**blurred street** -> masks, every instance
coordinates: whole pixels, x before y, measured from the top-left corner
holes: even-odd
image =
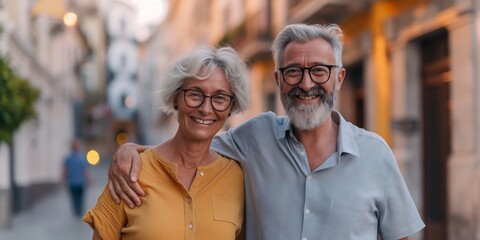
[[[297,23],[329,25],[336,24],[342,29],[343,37],[335,51],[335,65],[328,71],[346,74],[341,84],[329,74],[330,81],[337,81],[333,107],[349,122],[381,136],[392,150],[414,203],[426,225],[425,229],[410,240],[480,240],[480,70],[480,0],[367,0],[349,1],[327,0],[199,0],[0,0],[0,240],[35,239],[92,239],[92,230],[72,213],[69,192],[61,183],[65,157],[71,153],[71,141],[78,138],[84,146],[87,163],[102,159],[98,166],[89,166],[93,184],[87,188],[84,210],[92,208],[106,183],[109,160],[117,147],[129,141],[145,145],[155,145],[168,140],[179,126],[177,115],[162,112],[161,89],[173,62],[201,46],[232,46],[248,66],[248,108],[228,118],[222,130],[233,128],[264,112],[286,115],[281,94],[283,52],[273,59],[271,50],[277,35],[288,25]]]
[[[12,220],[12,229],[0,230],[0,240],[22,240],[27,239],[48,240],[61,239],[78,240],[91,239],[92,235],[92,231],[90,227],[80,219],[74,217],[72,213],[68,192],[66,188],[61,187],[49,195],[51,196],[46,196],[35,204],[32,208],[15,215]],[[85,201],[85,211],[93,207],[106,182],[109,162],[105,161],[96,166],[90,166],[89,170],[92,176],[92,183],[87,189]]]

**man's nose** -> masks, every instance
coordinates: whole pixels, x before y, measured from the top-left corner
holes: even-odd
[[[317,84],[311,79],[308,69],[304,69],[303,75],[300,83],[298,84],[300,88],[304,90],[304,91],[308,91],[309,90]]]

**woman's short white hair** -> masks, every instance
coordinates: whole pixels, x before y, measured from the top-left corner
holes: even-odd
[[[247,69],[244,63],[233,48],[226,46],[221,48],[205,47],[199,48],[176,62],[173,67],[168,72],[165,79],[160,84],[160,89],[161,107],[166,114],[174,113],[174,98],[180,91],[186,79],[193,78],[200,80],[204,80],[211,76],[217,66],[225,72],[226,77],[234,96],[233,103],[231,109],[231,113],[235,113],[244,111],[248,105]]]

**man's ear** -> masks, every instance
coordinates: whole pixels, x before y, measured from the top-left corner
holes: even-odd
[[[279,77],[279,73],[278,72],[280,71],[274,71],[274,75],[276,84],[279,88],[280,86]]]
[[[346,70],[345,68],[341,68],[337,76],[337,89],[335,90],[339,91],[342,85],[343,81],[345,78],[346,74]]]

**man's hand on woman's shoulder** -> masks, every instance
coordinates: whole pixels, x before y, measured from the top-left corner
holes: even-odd
[[[149,146],[145,146],[132,143],[125,143],[118,148],[113,157],[113,159],[110,165],[108,176],[108,188],[114,200],[119,204],[121,199],[131,208],[141,205],[141,201],[139,196],[145,196],[145,193],[138,183],[137,180],[141,168],[140,153],[151,147]]]

